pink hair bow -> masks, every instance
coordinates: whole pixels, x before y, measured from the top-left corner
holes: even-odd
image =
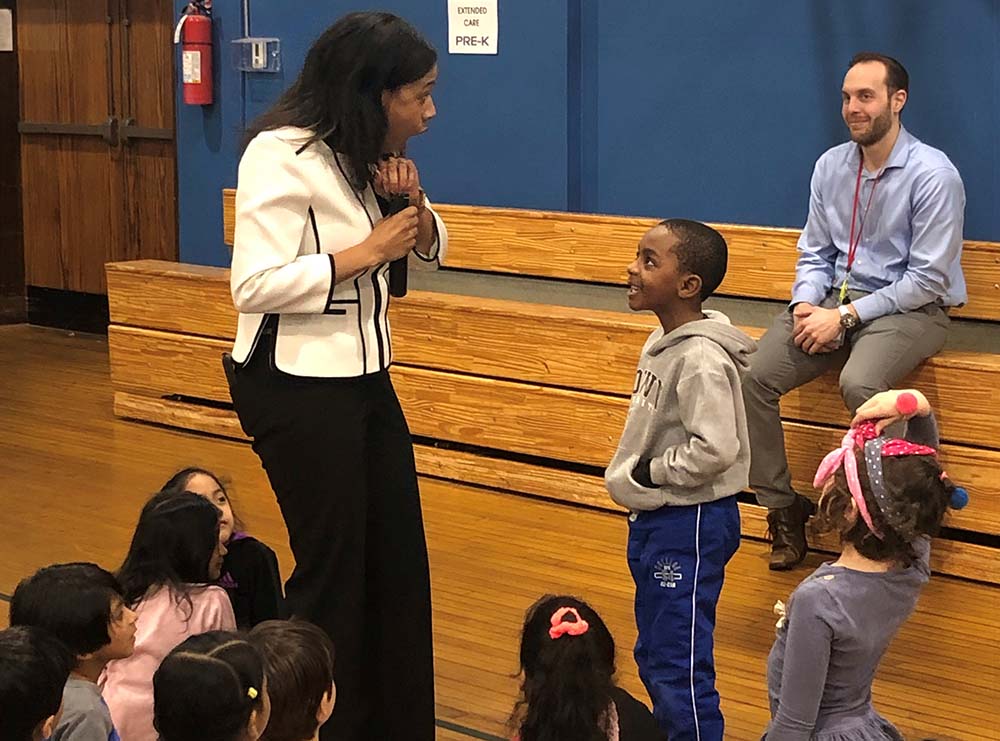
[[[578,636],[586,633],[589,628],[588,622],[581,618],[576,608],[570,607],[561,607],[552,616],[550,621],[551,627],[549,631],[549,635],[551,639],[555,640],[566,634],[573,636]],[[567,615],[571,615],[576,618],[576,622],[564,622]]]
[[[878,434],[873,423],[864,423],[847,431],[842,439],[840,447],[827,454],[818,468],[812,485],[818,489],[843,465],[850,492],[860,515],[872,533],[881,539],[883,534],[875,527],[863,495],[858,473],[857,460],[854,451],[854,447],[863,447],[866,440],[874,439]]]

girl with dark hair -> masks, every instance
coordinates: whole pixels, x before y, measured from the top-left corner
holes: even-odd
[[[225,590],[212,584],[220,577],[225,548],[219,537],[220,510],[203,498],[193,493],[160,492],[149,500],[142,510],[128,553],[116,576],[122,587],[125,601],[136,613],[135,649],[130,657],[109,662],[101,680],[103,694],[121,738],[131,741],[156,741],[157,736],[153,726],[153,674],[166,654],[189,636],[212,630],[233,630],[237,625]]]
[[[227,548],[222,567],[222,575],[217,583],[228,592],[238,627],[242,630],[247,630],[264,621],[287,617],[276,555],[272,549],[246,532],[243,524],[234,511],[230,492],[217,475],[203,468],[189,467],[176,472],[162,487],[162,491],[195,493],[213,503],[220,511],[220,538]]]
[[[832,741],[902,741],[903,735],[871,706],[872,683],[880,661],[896,633],[914,610],[919,594],[929,578],[930,539],[938,532],[948,507],[965,507],[967,493],[950,481],[937,460],[938,434],[929,404],[920,392],[910,390],[881,392],[859,408],[852,428],[845,436],[841,447],[827,455],[818,470],[813,484],[822,491],[815,530],[839,533],[843,549],[838,561],[822,565],[795,589],[786,608],[779,601],[777,638],[768,659],[768,686],[772,719],[765,736],[768,741],[815,740]],[[906,422],[906,439],[888,439],[881,434],[887,426]]]
[[[239,315],[235,347],[225,363],[235,410],[267,473],[284,518],[296,566],[285,587],[290,612],[323,628],[338,647],[336,682],[342,696],[322,736],[343,741],[372,738],[432,741],[435,732],[429,571],[411,437],[388,373],[392,357],[387,317],[390,263],[409,258],[412,266],[435,267],[445,252],[446,231],[425,198],[416,164],[405,155],[408,139],[425,131],[435,114],[432,92],[437,78],[437,53],[409,23],[387,12],[349,13],[325,31],[311,47],[297,80],[251,128],[239,169],[230,289]]]
[[[270,714],[270,705],[263,662],[259,652],[240,633],[213,631],[189,637],[165,657],[153,677],[154,699],[154,724],[161,741],[258,741],[267,725]]]
[[[615,642],[604,621],[587,603],[575,597],[547,595],[536,602],[527,612],[523,628],[520,650],[520,661],[523,678],[520,697],[509,722],[515,741],[661,741],[665,739],[648,708],[615,684]]]

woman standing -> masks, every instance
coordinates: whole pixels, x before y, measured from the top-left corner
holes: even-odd
[[[322,734],[323,739],[433,740],[434,698],[429,572],[411,438],[388,374],[391,350],[387,312],[389,263],[413,252],[415,265],[437,266],[447,241],[444,225],[426,202],[415,164],[404,155],[408,138],[424,132],[436,112],[431,95],[437,76],[436,52],[407,22],[386,12],[350,13],[324,32],[309,51],[299,78],[253,126],[239,169],[231,287],[240,322],[228,372],[235,409],[269,477],[287,527],[296,566],[285,588],[292,613],[324,627],[336,645],[337,708]],[[390,201],[402,193],[411,205],[390,216]]]

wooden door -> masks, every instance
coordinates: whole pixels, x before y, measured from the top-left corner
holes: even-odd
[[[17,132],[19,102],[16,48],[14,52],[0,51],[0,324],[24,321],[25,312],[25,289],[21,219],[21,186],[19,138]],[[12,0],[0,0],[0,9],[11,11],[14,23],[18,21]]]
[[[169,0],[20,0],[18,31],[20,54],[22,186],[26,280],[28,285],[91,293],[105,293],[104,262],[147,257],[176,260],[176,199],[173,112],[173,79],[170,39],[172,8]]]
[[[121,87],[123,93],[119,129],[123,162],[124,234],[120,251],[113,260],[149,259],[177,260],[178,255],[177,241],[176,166],[174,131],[174,53],[172,43],[173,0],[123,0]]]
[[[21,103],[23,221],[27,285],[96,293],[103,290],[103,262],[120,250],[120,170],[114,136],[114,125],[117,109],[112,81],[116,73],[115,18],[109,13],[108,0],[22,0],[18,5],[19,17],[18,30]]]

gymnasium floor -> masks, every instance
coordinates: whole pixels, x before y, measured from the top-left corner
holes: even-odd
[[[201,464],[232,479],[236,507],[252,533],[274,547],[286,575],[291,567],[283,526],[265,478],[249,445],[117,420],[112,415],[106,339],[24,326],[0,327],[0,427],[5,430],[0,440],[0,600],[7,599],[20,577],[47,563],[89,559],[114,570],[125,553],[141,503],[177,468]],[[619,642],[619,680],[629,691],[642,696],[629,651],[635,636],[631,618],[631,585],[624,558],[625,522],[620,516],[425,479],[421,482],[433,580],[439,738],[454,741],[500,738],[517,691],[516,662],[518,632],[524,609],[542,593],[567,591],[588,598],[605,618]],[[932,580],[918,607],[885,658],[875,688],[877,707],[914,739],[1000,739],[1000,588],[943,577]],[[766,723],[765,661],[773,636],[772,603],[785,597],[808,570],[776,575],[766,569],[766,544],[746,540],[729,568],[716,632],[718,681],[727,720],[727,739],[758,739]],[[0,625],[6,625],[6,611],[0,605]],[[822,560],[810,555],[810,568]]]

